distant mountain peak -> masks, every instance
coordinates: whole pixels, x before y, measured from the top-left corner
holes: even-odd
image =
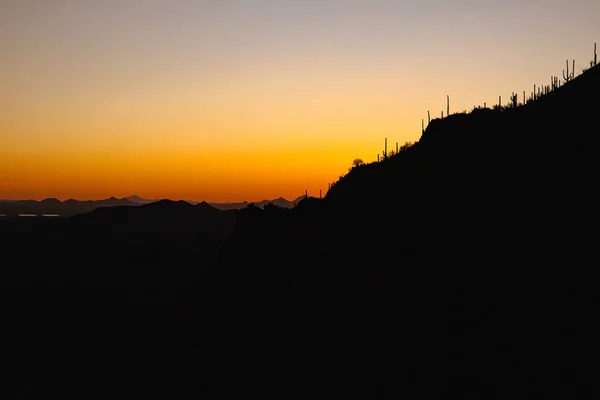
[[[176,203],[176,201],[169,199],[162,199],[155,202],[157,204],[172,204]]]
[[[202,201],[196,205],[197,208],[202,210],[217,211],[218,211],[218,208],[217,208],[205,201]]]
[[[40,203],[49,204],[59,204],[63,203],[59,200],[55,198],[45,198],[47,199],[43,199]]]
[[[137,195],[131,195],[124,198],[134,203],[139,204],[146,204],[155,202],[158,200],[152,199],[146,199],[141,197]]]
[[[145,207],[193,207],[193,205],[188,202],[183,200],[178,200],[162,199],[145,205]]]

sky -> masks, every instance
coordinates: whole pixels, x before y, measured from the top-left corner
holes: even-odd
[[[421,137],[421,121],[429,109],[434,117],[445,111],[448,94],[451,112],[470,110],[476,105],[491,104],[540,84],[549,84],[551,75],[561,75],[566,59],[575,59],[578,72],[593,59],[593,42],[600,42],[600,0],[412,0],[100,0],[0,0],[0,199],[95,199],[136,194],[143,197],[217,201],[256,201],[281,197],[293,199],[306,192],[316,196],[345,173],[355,158],[374,162],[388,138],[388,148]]]

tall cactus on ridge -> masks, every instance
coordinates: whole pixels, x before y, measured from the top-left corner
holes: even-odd
[[[563,71],[563,77],[565,81],[565,83],[570,81],[570,80],[574,79],[575,75],[575,60],[573,60],[573,64],[571,74],[569,71],[569,61],[567,58],[566,63],[566,74],[564,69]]]
[[[383,157],[384,159],[387,158],[387,138],[385,138],[385,142],[384,147]]]

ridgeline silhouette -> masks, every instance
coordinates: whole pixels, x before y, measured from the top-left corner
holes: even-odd
[[[0,200],[0,213],[9,217],[13,217],[19,214],[33,214],[37,215],[48,214],[56,214],[65,217],[89,212],[97,208],[103,207],[126,206],[134,206],[139,204],[125,198],[120,199],[113,197],[100,200],[80,200],[70,199],[63,202],[54,198],[50,198],[39,201],[31,200],[22,200],[12,201]]]
[[[10,217],[15,217],[21,214],[28,214],[37,216],[52,215],[66,217],[87,213],[101,207],[132,206],[144,205],[162,201],[155,199],[145,199],[135,195],[122,198],[118,198],[112,197],[107,199],[97,200],[85,200],[85,201],[70,199],[63,202],[54,198],[50,198],[39,201],[31,200],[0,200],[0,215]],[[282,197],[271,200],[264,200],[253,203],[246,201],[242,202],[222,203],[207,203],[214,207],[223,210],[234,210],[244,208],[250,204],[254,204],[262,208],[266,205],[273,204],[286,208],[291,208],[305,196],[302,196],[290,202]],[[195,206],[198,202],[186,200],[185,202]]]
[[[338,372],[364,383],[366,393],[375,381],[378,389],[412,397],[477,398],[511,398],[542,393],[576,396],[587,391],[593,379],[584,365],[590,339],[595,289],[590,281],[595,272],[587,260],[598,257],[598,236],[592,233],[599,222],[600,191],[594,182],[599,170],[597,153],[600,127],[594,117],[600,107],[600,69],[596,67],[522,107],[492,110],[486,108],[431,121],[419,142],[380,162],[357,166],[332,186],[324,199],[309,198],[291,210],[241,209],[234,237],[227,245],[213,274],[224,283],[213,295],[223,294],[228,316],[215,315],[215,321],[224,321],[222,337],[240,337],[235,353],[223,357],[225,365],[242,363],[249,371],[257,358],[277,367],[301,365],[313,370]],[[352,394],[356,386],[338,388]]]
[[[196,206],[175,202],[152,203],[145,206],[108,208],[61,221],[21,222],[21,237],[4,220],[2,241],[10,252],[27,245],[43,251],[13,253],[22,260],[6,268],[8,280],[37,290],[16,293],[10,304],[18,304],[10,316],[14,342],[10,397],[73,393],[88,398],[119,392],[137,396],[182,393],[205,394],[214,388],[221,398],[236,394],[273,393],[279,396],[343,397],[349,395],[419,398],[529,398],[536,396],[585,397],[595,379],[588,365],[593,359],[596,293],[593,260],[597,259],[600,191],[594,181],[600,170],[597,153],[600,131],[596,118],[600,107],[600,68],[593,66],[583,74],[519,107],[480,108],[430,121],[419,141],[371,164],[358,163],[321,198],[307,197],[292,208],[249,206],[229,213],[202,203]],[[227,378],[226,385],[218,385],[214,375]],[[71,296],[63,301],[56,288]],[[150,217],[161,222],[153,227]]]

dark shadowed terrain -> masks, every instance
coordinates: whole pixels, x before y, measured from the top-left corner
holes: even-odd
[[[432,121],[416,144],[380,162],[356,167],[334,184],[325,199],[307,198],[293,208],[248,206],[242,210],[222,211],[207,204],[163,201],[135,207],[110,207],[67,219],[1,219],[5,319],[8,398],[38,398],[75,394],[80,398],[159,395],[180,397],[178,393],[291,397],[363,397],[489,399],[549,397],[588,398],[596,378],[593,367],[598,347],[596,323],[598,292],[595,276],[600,247],[599,223],[600,69],[596,67],[525,106],[500,110],[480,109]]]

